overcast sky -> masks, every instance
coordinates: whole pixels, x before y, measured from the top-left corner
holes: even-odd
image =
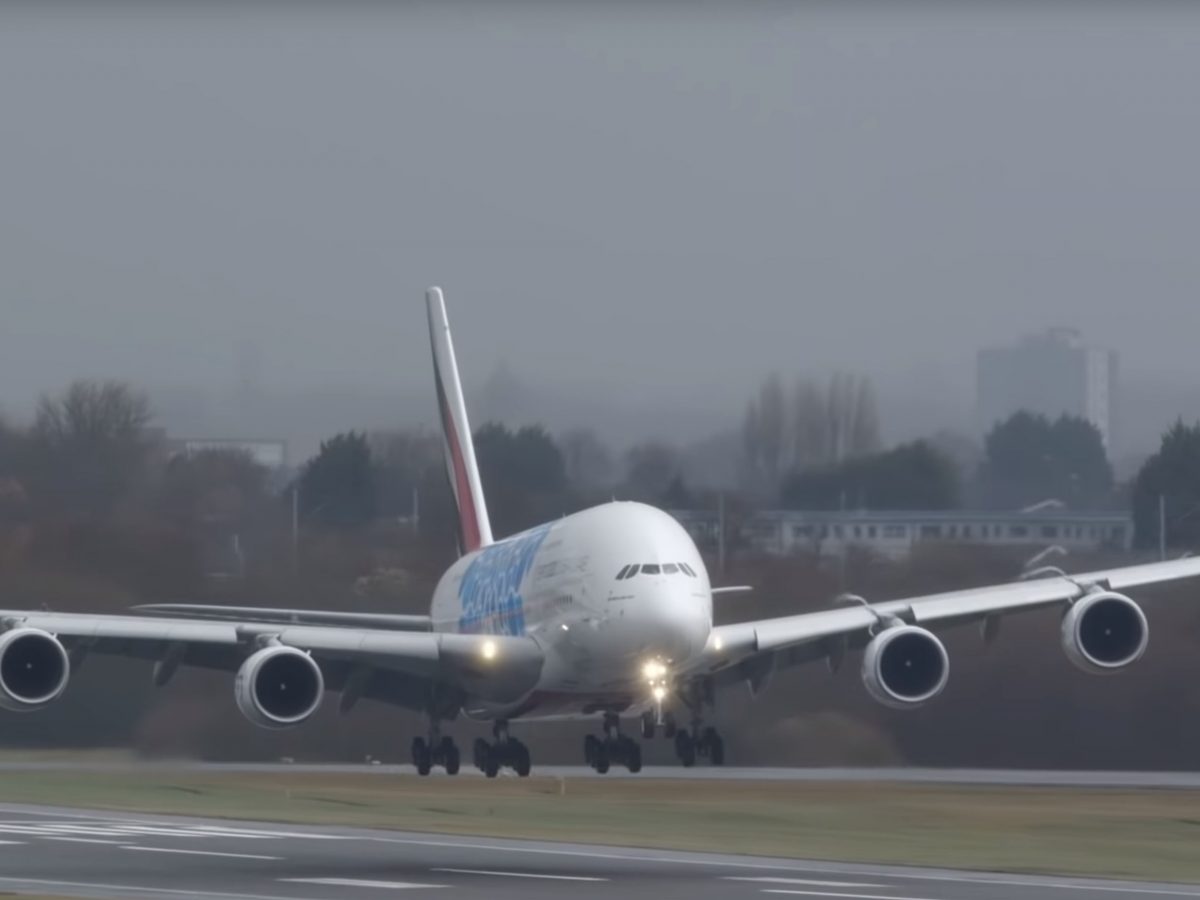
[[[159,385],[226,386],[248,367],[268,385],[427,386],[430,378],[422,290],[443,284],[467,384],[479,383],[504,359],[522,377],[736,409],[751,386],[773,367],[789,375],[838,367],[932,388],[929,403],[960,407],[971,398],[975,348],[1058,323],[1080,325],[1092,341],[1119,349],[1124,370],[1200,381],[1200,4],[965,3],[489,4],[111,4],[98,3],[0,8],[0,409],[25,410],[36,395],[81,375],[116,376]]]

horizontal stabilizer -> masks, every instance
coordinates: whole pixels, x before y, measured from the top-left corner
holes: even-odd
[[[401,631],[432,631],[430,618],[425,616],[287,609],[178,603],[136,605],[132,610],[151,615],[175,618],[206,619],[227,622],[252,622],[256,623],[385,629]]]

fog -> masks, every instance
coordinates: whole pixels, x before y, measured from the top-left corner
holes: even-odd
[[[1123,446],[1142,450],[1175,415],[1199,416],[1198,291],[1200,9],[1182,4],[491,4],[88,4],[33,4],[0,10],[0,412],[21,417],[42,393],[83,375],[125,378],[149,388],[168,427],[312,439],[317,429],[434,420],[422,291],[433,282],[445,287],[466,384],[477,398],[508,377],[526,400],[544,398],[561,425],[582,417],[627,436],[653,428],[694,438],[736,423],[746,397],[764,375],[859,371],[876,378],[888,438],[970,426],[975,350],[1055,324],[1079,326],[1090,342],[1118,349],[1129,404]]]

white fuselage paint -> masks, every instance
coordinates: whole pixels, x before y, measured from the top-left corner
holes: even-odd
[[[633,713],[653,704],[643,667],[653,659],[676,671],[703,652],[712,627],[712,594],[705,565],[691,537],[673,517],[658,509],[640,503],[614,502],[577,513],[501,541],[460,558],[438,581],[431,608],[433,628],[436,632],[525,635],[538,642],[546,660],[535,688],[519,703],[503,708],[468,702],[466,714],[482,717],[571,717],[609,709]],[[617,574],[630,564],[659,566],[658,574],[639,573],[618,581]],[[674,571],[682,562],[694,572]]]

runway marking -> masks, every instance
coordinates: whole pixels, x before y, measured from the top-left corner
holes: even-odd
[[[234,853],[173,848],[147,847],[135,845],[122,845],[121,849],[134,851],[177,854],[196,855],[204,856],[279,861],[284,857],[262,855]]]
[[[886,884],[816,880],[783,877],[761,876],[725,876],[724,880],[743,882],[760,883],[785,884],[820,887],[865,888],[889,888]]]
[[[819,864],[780,862],[746,862],[630,854],[484,843],[443,841],[373,836],[365,836],[363,840],[407,845],[485,850],[503,853],[522,853],[634,862],[651,862],[733,869],[826,873],[832,875],[850,874]],[[1010,879],[934,873],[926,874],[892,871],[862,873],[879,877],[920,881],[941,881],[985,886],[989,885],[1186,897],[1200,898],[1200,890],[1186,890],[1112,886],[1090,882],[1086,884],[1061,883],[1023,879]],[[862,863],[867,867],[878,866],[871,863]]]
[[[27,842],[22,841],[0,840],[0,845],[23,845]]]
[[[537,873],[525,873],[508,871],[467,869],[463,868],[437,867],[430,870],[437,872],[507,877],[585,882],[605,882],[610,879],[601,877],[560,875]]]
[[[60,837],[52,836],[45,839],[53,841],[104,845],[115,845],[121,843],[117,841],[92,838],[70,837]]]
[[[31,885],[42,887],[61,887],[149,894],[196,897],[196,889],[175,889],[163,887],[154,887],[27,878],[6,877],[0,876],[0,883],[22,886]],[[204,890],[204,896],[210,900],[285,900],[312,900],[312,898],[298,898],[285,896],[242,893],[223,893]]]
[[[799,895],[839,898],[855,898],[855,900],[930,900],[930,898],[918,898],[908,897],[898,898],[894,895],[883,895],[840,893],[791,889],[776,888],[774,889],[763,889],[762,893],[770,894]]]
[[[282,882],[336,886],[402,890],[409,889],[442,888],[448,885],[401,882],[395,882],[359,879],[339,878],[292,878],[278,880]]]

